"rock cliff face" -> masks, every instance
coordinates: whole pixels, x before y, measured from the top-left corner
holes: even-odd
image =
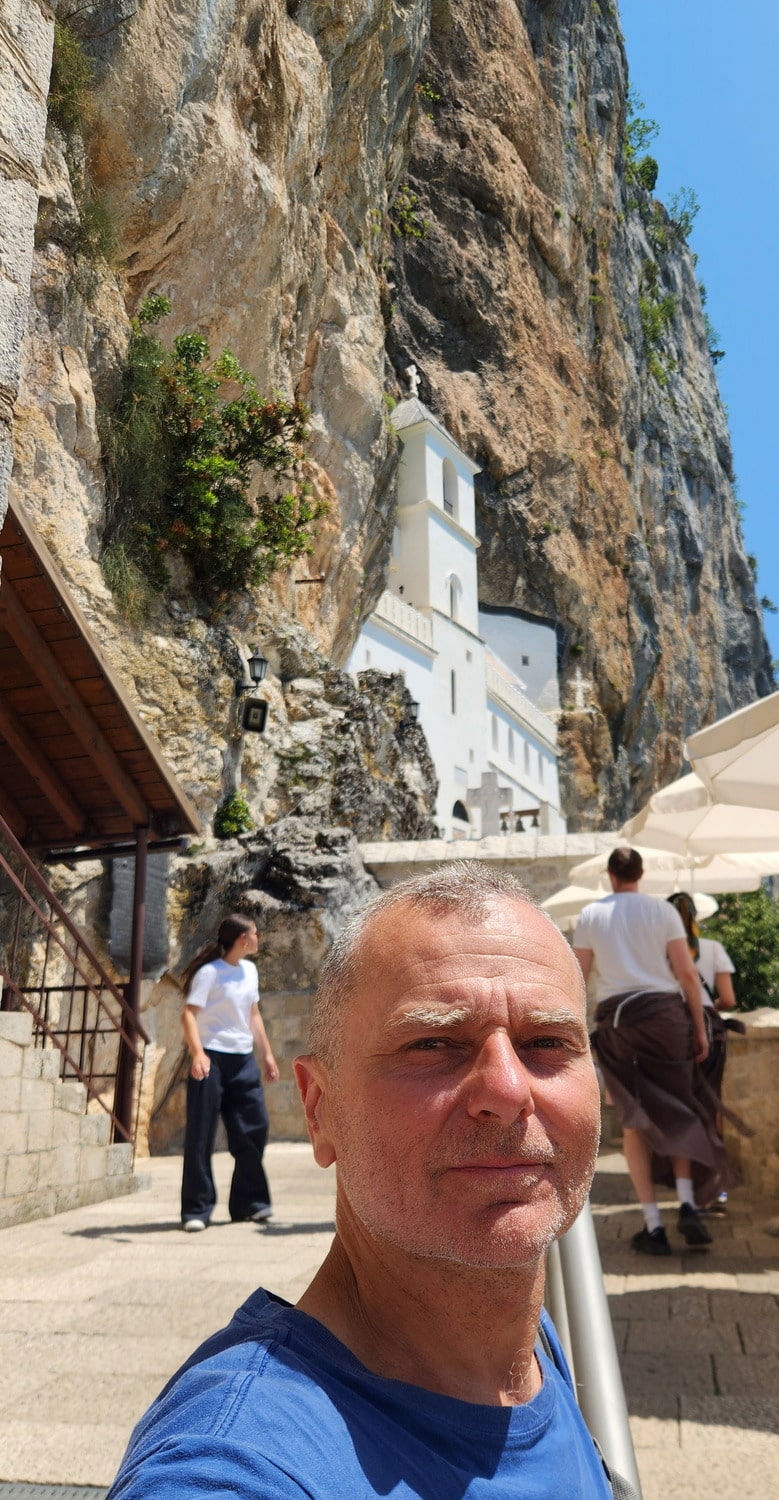
[[[694,262],[680,231],[642,187],[626,180],[623,143],[627,69],[615,5],[584,0],[433,2],[430,44],[421,65],[425,105],[413,136],[407,176],[417,226],[396,238],[390,351],[398,367],[412,354],[423,374],[422,394],[484,467],[479,479],[480,585],[486,602],[516,605],[558,618],[567,633],[562,703],[573,705],[577,667],[591,684],[586,713],[566,712],[561,722],[570,827],[615,822],[679,769],[684,733],[769,689],[771,674],[755,592],[734,504],[730,440],[710,358]],[[661,330],[650,320],[662,303],[668,320]]]
[[[116,226],[114,269],[79,252],[79,209],[73,187],[74,144],[50,127],[43,174],[32,299],[17,418],[15,482],[107,646],[134,678],[140,704],[206,819],[239,777],[260,821],[286,805],[272,748],[239,745],[229,701],[240,641],[280,639],[302,627],[322,655],[341,663],[381,586],[393,514],[396,453],[383,393],[413,358],[423,374],[422,394],[483,466],[479,488],[482,597],[557,617],[567,636],[561,731],[571,826],[616,820],[678,769],[684,731],[770,687],[770,664],[732,495],[730,443],[709,356],[693,261],[683,241],[656,248],[649,195],[626,182],[622,148],[627,70],[615,6],[583,0],[357,0],[351,4],[222,1],[218,6],[150,0],[130,16],[116,0],[108,28],[87,11],[78,23],[97,72],[85,165]],[[312,409],[314,488],[331,503],[311,559],[294,573],[324,581],[300,586],[287,576],[215,623],[204,617],[182,571],[150,625],[130,629],[118,614],[97,566],[105,502],[96,406],[115,400],[132,310],[150,290],[170,296],[172,329],[194,328],[232,348],[265,389],[306,398]],[[639,313],[639,296],[673,297],[673,317],[651,344]]]
[[[397,451],[385,404],[413,359],[422,374],[422,396],[477,461],[482,598],[556,617],[566,637],[561,738],[570,827],[615,823],[679,768],[684,731],[770,688],[770,664],[734,501],[728,432],[709,355],[693,260],[679,232],[644,189],[626,180],[623,144],[627,68],[615,6],[595,0],[177,0],[112,1],[93,10],[69,9],[96,71],[84,142],[50,124],[44,160],[30,307],[16,416],[14,484],[209,829],[217,805],[239,789],[249,802],[257,830],[235,845],[206,844],[177,867],[171,890],[172,964],[186,958],[229,903],[263,909],[276,1044],[304,1036],[307,998],[329,935],[366,890],[353,837],[424,837],[431,830],[434,773],[398,682],[372,679],[361,697],[338,670],[383,584],[393,522]],[[104,583],[98,562],[106,509],[98,408],[116,403],[133,311],[149,292],[170,297],[169,329],[203,332],[215,350],[229,344],[263,389],[309,403],[314,491],[330,504],[311,557],[214,618],[196,596],[182,564],[149,621],[129,626]],[[167,979],[148,996],[156,1095],[145,1106],[157,1145],[176,1134],[179,996]],[[267,735],[240,735],[234,688],[247,642],[259,642],[269,658]],[[117,246],[109,267],[84,230],[84,182],[112,219]]]

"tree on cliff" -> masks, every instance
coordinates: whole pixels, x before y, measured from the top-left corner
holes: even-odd
[[[734,986],[740,1008],[750,1010],[765,1006],[779,1007],[779,906],[764,887],[754,892],[725,895],[719,898],[719,910],[714,918],[705,923],[704,936],[718,939],[725,947],[735,966]]]
[[[188,560],[199,592],[214,605],[243,589],[257,587],[276,568],[311,550],[314,524],[325,508],[312,498],[304,477],[308,411],[302,402],[261,396],[252,377],[226,348],[212,363],[207,339],[197,333],[179,334],[169,351],[148,327],[170,312],[167,297],[149,297],[133,321],[120,398],[115,411],[103,415],[102,434],[107,476],[107,513],[103,559],[107,581],[120,596],[137,574],[152,589],[162,590],[169,578],[165,555],[174,551]]]

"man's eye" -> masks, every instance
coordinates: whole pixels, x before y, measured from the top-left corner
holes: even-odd
[[[435,1051],[444,1049],[448,1044],[448,1038],[440,1036],[428,1036],[417,1039],[410,1044],[410,1050],[421,1051]]]
[[[546,1035],[534,1038],[528,1044],[533,1050],[542,1050],[564,1048],[568,1045],[564,1038]]]

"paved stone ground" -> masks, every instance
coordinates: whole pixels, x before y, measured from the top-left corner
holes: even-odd
[[[221,1206],[208,1233],[185,1237],[178,1225],[179,1160],[169,1157],[147,1162],[152,1186],[140,1193],[0,1232],[0,1369],[0,1497],[65,1496],[78,1486],[92,1486],[95,1500],[112,1477],[134,1422],[170,1374],[202,1339],[225,1322],[242,1299],[260,1283],[294,1301],[326,1252],[332,1231],[333,1174],[316,1169],[306,1145],[278,1143],[267,1154],[277,1213],[269,1226],[230,1225]],[[760,1227],[779,1213],[779,1204],[736,1193],[727,1221],[714,1221],[715,1247],[707,1253],[682,1253],[660,1262],[634,1256],[628,1240],[639,1223],[620,1155],[605,1153],[600,1160],[593,1202],[646,1500],[763,1500],[779,1491],[779,1242]],[[217,1157],[217,1179],[224,1204],[230,1158]],[[674,1214],[669,1203],[667,1226],[675,1244]]]
[[[592,1203],[645,1500],[764,1500],[779,1493],[779,1240],[765,1232],[764,1224],[777,1221],[779,1202],[754,1197],[741,1188],[731,1195],[727,1219],[708,1219],[715,1244],[708,1251],[688,1252],[676,1230],[676,1204],[670,1197],[663,1203],[667,1233],[677,1253],[661,1260],[634,1254],[629,1238],[641,1226],[621,1153],[603,1153],[593,1189]]]

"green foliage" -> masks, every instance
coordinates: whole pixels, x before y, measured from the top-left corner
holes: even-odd
[[[129,554],[123,543],[115,542],[108,545],[102,554],[101,565],[105,580],[113,595],[120,613],[131,624],[139,624],[148,618],[152,612],[156,596],[146,575]]]
[[[643,332],[647,343],[655,347],[662,341],[674,316],[676,305],[675,299],[670,293],[658,299],[642,293],[639,297],[639,310]]]
[[[661,388],[666,386],[669,374],[675,367],[675,363],[662,347],[676,310],[676,299],[670,294],[661,294],[657,262],[647,260],[643,265],[638,301],[639,313],[646,350],[649,371]]]
[[[89,264],[101,259],[110,261],[116,248],[116,238],[113,220],[104,198],[95,188],[86,166],[82,139],[93,118],[92,91],[95,78],[92,64],[67,18],[55,20],[53,55],[48,104],[49,118],[65,135],[65,152],[74,198],[79,214],[79,222],[72,248],[79,262],[74,271],[75,284],[88,299],[97,285],[97,277]]]
[[[649,154],[640,158],[632,164],[633,175],[632,180],[637,182],[649,193],[653,192],[656,185],[659,169],[658,161]]]
[[[740,1008],[750,1010],[763,1006],[779,1007],[779,907],[764,887],[752,893],[723,895],[719,898],[719,909],[714,918],[707,921],[703,930],[705,936],[718,939],[725,947],[735,965],[734,986]]]
[[[419,81],[416,86],[416,93],[430,103],[437,103],[441,101],[442,95],[437,92],[429,81]]]
[[[218,809],[214,817],[213,828],[216,837],[222,839],[233,838],[251,830],[254,826],[248,802],[241,794],[236,792],[226,798]]]
[[[704,321],[706,332],[707,345],[712,362],[716,364],[725,357],[725,351],[719,347],[719,336],[708,314],[704,311]]]
[[[760,602],[762,609],[766,612],[773,614],[779,613],[779,608],[769,597],[765,595],[761,597]]]
[[[418,203],[418,195],[412,192],[408,184],[404,183],[399,187],[393,206],[393,214],[390,221],[393,232],[396,236],[417,239],[422,239],[426,236],[428,225],[424,220],[420,219],[416,211],[416,207]]]
[[[699,198],[693,188],[683,187],[672,195],[668,204],[668,212],[677,242],[688,239],[700,208]]]
[[[660,131],[656,121],[643,117],[644,103],[635,89],[630,88],[627,98],[627,112],[623,138],[626,178],[628,182],[646,187],[643,177],[650,175],[650,169],[644,164],[655,160],[647,155],[647,148]],[[652,191],[657,174],[655,170],[655,178],[647,190]]]
[[[275,569],[312,549],[314,524],[326,507],[314,501],[303,478],[308,411],[302,403],[261,396],[252,377],[226,349],[211,363],[207,339],[196,333],[178,335],[169,351],[149,326],[170,311],[167,299],[158,296],[143,304],[133,324],[118,405],[101,422],[108,500],[103,562],[120,545],[122,563],[131,562],[154,589],[163,590],[169,577],[164,555],[172,550],[186,557],[204,597],[215,605],[241,589],[255,588]],[[226,386],[238,391],[228,397]]]
[[[76,251],[90,260],[103,259],[110,262],[116,250],[116,237],[114,221],[103,196],[96,192],[88,177],[79,182],[73,181],[78,195],[78,204],[80,220],[75,246]]]
[[[54,29],[53,55],[48,100],[48,116],[66,136],[83,131],[91,116],[91,91],[93,83],[93,69],[80,41],[66,20],[56,19]]]

